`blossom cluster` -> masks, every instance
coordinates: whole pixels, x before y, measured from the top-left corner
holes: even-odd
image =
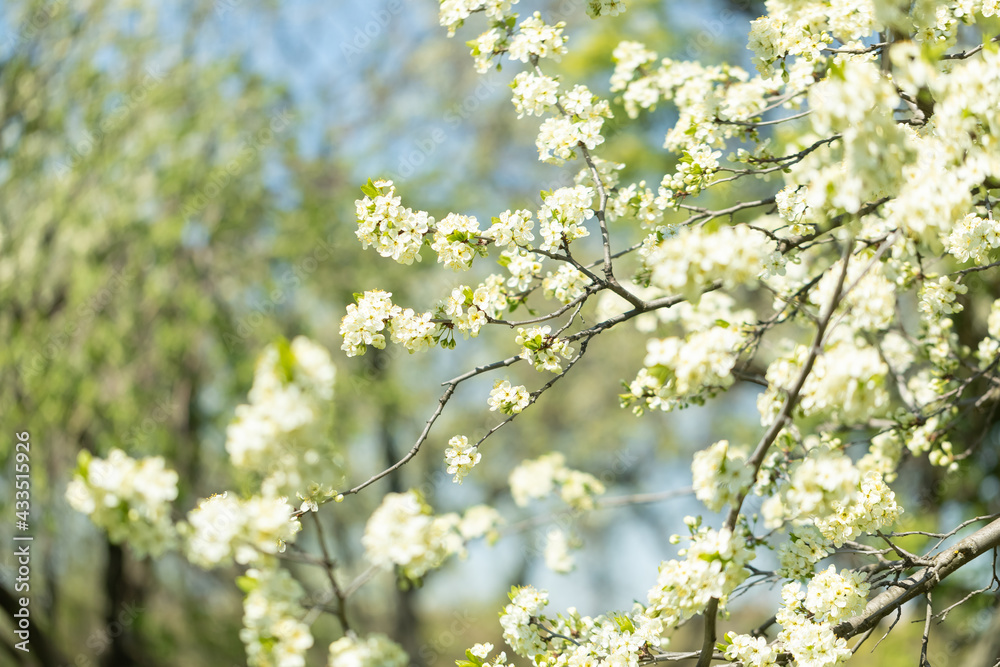
[[[350,356],[363,355],[369,346],[384,350],[386,343],[385,332],[389,332],[392,342],[401,345],[411,353],[426,350],[440,343],[444,347],[454,347],[454,330],[475,338],[491,318],[499,318],[508,306],[507,290],[503,276],[493,274],[474,288],[462,284],[453,288],[447,298],[439,303],[434,314],[429,312],[417,313],[412,309],[392,304],[391,294],[377,289],[356,296],[357,304],[349,304],[340,326],[340,333],[343,338],[342,349]]]
[[[498,319],[508,305],[507,294],[503,277],[497,274],[493,274],[474,289],[463,284],[453,289],[450,295],[439,307],[440,316],[451,319],[451,325],[465,336],[476,336],[491,317]]]
[[[98,458],[85,451],[79,453],[76,473],[66,489],[66,497],[73,509],[87,515],[94,524],[107,531],[109,540],[116,544],[127,540],[138,555],[158,556],[175,545],[177,532],[171,519],[172,501],[177,498],[178,473],[166,468],[163,456],[134,459],[118,449],[112,449],[106,459]]]
[[[575,302],[587,293],[587,288],[591,281],[586,275],[574,267],[563,263],[555,273],[549,272],[543,280],[542,285],[544,293],[547,298],[554,299],[565,304],[569,304]]]
[[[660,619],[650,615],[640,604],[627,613],[611,613],[595,617],[583,616],[574,608],[553,617],[545,616],[542,611],[548,605],[547,592],[525,586],[513,588],[509,594],[511,601],[501,615],[501,625],[504,629],[504,638],[515,653],[539,664],[574,665],[618,665],[636,667],[640,659],[647,658],[666,643],[661,637],[665,626]],[[472,657],[486,648],[477,646],[466,653]],[[459,662],[460,667],[471,667],[467,663]],[[502,660],[492,663],[503,666],[504,655]]]
[[[815,523],[826,539],[838,546],[849,540],[865,534],[874,534],[878,531],[896,524],[904,509],[897,504],[895,494],[884,481],[881,475],[875,471],[868,471],[859,482],[858,493],[854,502],[844,502],[840,504],[836,513],[815,518]]]
[[[721,440],[710,447],[695,454],[692,463],[693,484],[696,497],[712,511],[716,511],[742,497],[753,481],[753,471],[747,464],[748,450],[744,447],[734,447],[726,440]]]
[[[807,523],[796,527],[789,534],[789,539],[780,545],[778,551],[778,557],[780,565],[779,572],[783,577],[792,580],[802,580],[812,576],[815,563],[829,556],[831,552],[829,542],[813,524]]]
[[[484,232],[484,236],[491,239],[497,247],[503,247],[513,244],[518,246],[527,247],[535,238],[532,232],[534,225],[532,218],[532,212],[526,209],[512,211],[508,209],[499,216],[492,219],[492,225]]]
[[[985,218],[979,216],[974,213],[970,213],[955,223],[948,240],[948,250],[957,259],[962,262],[967,262],[971,260],[978,264],[987,264],[990,251],[1000,246],[1000,231],[992,216]]]
[[[489,657],[494,647],[491,642],[476,644],[471,648],[466,651],[466,656],[470,659],[467,661],[455,661],[459,667],[514,667],[513,663],[508,663],[506,652],[502,651],[492,658]]]
[[[919,309],[923,313],[930,316],[937,316],[957,313],[963,310],[962,304],[958,302],[957,297],[967,292],[968,287],[950,279],[948,276],[943,276],[938,279],[925,281],[920,293]]]
[[[553,106],[557,103],[558,82],[554,78],[525,71],[518,74],[510,85],[513,92],[512,101],[519,118],[525,115],[533,115],[542,116]]]
[[[366,292],[358,298],[357,303],[348,305],[346,314],[341,323],[340,332],[344,339],[341,349],[351,356],[363,355],[369,346],[384,350],[386,343],[384,331],[389,328],[393,342],[400,344],[411,352],[419,351],[434,345],[438,334],[438,326],[432,322],[430,313],[417,314],[411,308],[404,309],[392,303],[391,294],[380,290],[372,290]]]
[[[500,617],[500,623],[503,630],[503,638],[516,654],[532,659],[547,649],[538,625],[534,620],[541,616],[542,609],[548,605],[547,592],[537,590],[530,586],[524,586],[519,589],[515,588],[510,592],[511,603],[505,607]]]
[[[656,192],[648,187],[645,180],[618,188],[616,193],[609,199],[606,212],[607,219],[612,222],[624,218],[634,218],[639,222],[641,227],[653,230],[658,241],[675,236],[677,232],[676,226],[664,224],[665,211],[669,208],[676,208],[677,204],[673,197],[673,193],[665,184],[669,183],[669,177],[665,176]],[[650,238],[647,243],[652,243],[654,238]]]
[[[511,385],[510,380],[497,380],[489,395],[488,404],[491,411],[498,411],[510,415],[518,414],[530,404],[530,396],[526,388],[522,385]]]
[[[551,58],[558,61],[566,51],[563,21],[552,25],[545,23],[538,11],[520,23],[517,31],[512,30],[518,14],[503,18],[502,11],[510,6],[486,3],[487,14],[495,17],[494,26],[469,43],[477,71],[486,72],[494,55],[506,52],[511,60],[534,64],[535,71],[523,71],[517,74],[512,83],[512,101],[519,118],[529,115],[541,116],[556,108],[558,115],[543,120],[536,142],[541,160],[558,164],[575,157],[578,145],[592,149],[605,141],[601,135],[604,119],[612,116],[609,101],[597,99],[585,86],[579,85],[563,95],[558,95],[559,85],[557,80],[542,73],[537,67],[538,59]],[[481,3],[462,3],[458,6],[450,0],[441,7],[441,23],[449,27],[449,35],[474,10],[482,7]]]
[[[536,144],[541,161],[559,164],[576,157],[576,151],[581,145],[590,151],[605,142],[601,133],[605,120],[613,117],[608,100],[599,100],[586,86],[577,85],[570,91],[560,96],[558,101],[561,115],[545,119],[540,126]]]
[[[401,198],[395,195],[395,187],[391,180],[380,179],[370,183],[364,188],[365,198],[356,201],[356,208],[358,227],[356,234],[365,249],[373,245],[382,257],[389,257],[402,264],[411,264],[414,260],[420,261],[419,253],[424,243],[424,238],[434,224],[434,218],[423,211],[417,211],[401,206]]]
[[[532,16],[525,19],[519,24],[518,31],[511,40],[508,49],[510,59],[527,63],[533,56],[539,58],[551,58],[556,61],[568,51],[564,45],[567,39],[563,32],[566,23],[562,22],[552,25],[547,24],[542,20],[540,12],[535,12]]]
[[[503,18],[503,11],[510,9],[510,5],[518,0],[441,0],[439,11],[440,24],[448,29],[448,37],[453,36],[457,30],[474,11],[485,10],[488,16],[498,19]]]
[[[660,619],[666,627],[673,626],[702,612],[711,599],[716,598],[724,606],[729,594],[750,575],[750,571],[744,566],[754,557],[754,552],[748,545],[744,535],[724,528],[718,531],[697,526],[697,522],[688,517],[687,521],[693,530],[690,546],[681,552],[683,560],[672,559],[661,563],[656,585],[649,590],[647,613]]]
[[[797,408],[803,415],[828,415],[838,417],[849,423],[861,422],[885,412],[889,405],[890,397],[886,386],[889,369],[875,348],[868,345],[860,338],[833,339],[816,359],[811,372],[802,388]],[[766,375],[769,389],[759,396],[757,404],[763,426],[770,424],[777,415],[784,400],[783,395],[794,385],[809,354],[808,346],[797,346],[791,355],[779,357],[769,365]]]
[[[386,495],[381,504],[368,520],[362,540],[367,559],[373,564],[385,568],[399,566],[407,576],[416,579],[422,577],[427,571],[439,567],[447,557],[460,551],[463,547],[461,535],[458,531],[459,517],[455,514],[449,514],[438,517],[434,516],[429,506],[422,502],[414,491],[404,493],[394,493]]]
[[[323,436],[334,388],[335,370],[328,352],[321,346],[300,335],[290,343],[281,340],[267,347],[259,359],[255,369],[253,385],[248,394],[248,403],[237,406],[234,419],[226,429],[226,450],[234,467],[260,476],[263,495],[271,497],[298,497],[310,506],[331,496],[341,474],[337,456]]]
[[[820,166],[818,157],[815,163],[808,162],[809,180],[806,197],[808,204],[815,208],[824,207],[856,213],[863,203],[899,187],[902,166],[910,161],[914,155],[906,132],[896,121],[891,109],[900,101],[892,84],[884,78],[874,62],[852,60],[810,89],[808,97],[813,127],[819,137],[837,133],[841,136],[841,159]],[[882,147],[874,155],[871,149],[873,139]]]
[[[405,577],[418,580],[431,570],[440,567],[449,556],[464,553],[466,541],[487,535],[497,527],[501,520],[496,510],[485,506],[476,506],[467,510],[464,517],[451,513],[435,516],[430,507],[412,490],[405,493],[389,493],[367,521],[362,539],[367,560],[374,565],[387,569],[398,566]]]
[[[190,562],[206,568],[233,561],[243,564],[255,563],[262,558],[282,551],[285,543],[293,540],[301,525],[298,520],[292,518],[293,508],[282,498],[257,496],[243,501],[227,492],[204,499],[187,515],[187,524],[181,527],[186,537],[186,554]]]
[[[714,174],[720,167],[721,150],[728,139],[759,139],[751,126],[769,106],[768,97],[781,88],[781,83],[774,79],[750,76],[744,69],[731,66],[706,67],[697,62],[663,59],[657,64],[657,54],[638,42],[626,40],[620,43],[611,56],[617,65],[611,79],[611,91],[623,91],[622,97],[628,117],[636,118],[642,109],[652,110],[662,101],[672,101],[678,109],[679,119],[664,138],[664,147],[680,156],[677,171],[664,177],[663,185],[672,189],[668,197],[677,199],[696,194],[712,183]]]
[[[542,269],[542,256],[519,248],[512,248],[502,252],[498,261],[510,273],[510,277],[504,282],[509,289],[526,292],[533,281],[539,276]]]
[[[769,490],[774,492],[762,505],[761,514],[767,527],[772,529],[789,528],[789,539],[777,546],[781,575],[792,581],[812,578],[814,565],[846,542],[890,528],[898,521],[903,509],[897,504],[895,495],[874,465],[880,456],[898,457],[899,437],[875,437],[872,449],[874,456],[856,464],[842,452],[843,444],[835,438],[809,436],[802,444],[806,454],[788,461],[778,456],[769,457],[758,475],[757,492],[762,494]],[[765,481],[776,477],[786,480],[776,485]],[[891,442],[896,442],[896,451],[891,450]]]
[[[828,569],[813,577],[804,592],[800,582],[792,582],[785,585],[782,590],[783,605],[775,617],[782,628],[777,638],[784,650],[790,653],[797,664],[834,666],[843,662],[853,655],[845,639],[834,634],[833,629],[836,623],[862,611],[870,588],[865,574],[843,570],[838,574],[832,565]]]
[[[301,604],[306,594],[301,586],[286,570],[272,567],[252,568],[238,581],[246,596],[244,602],[243,628],[239,635],[245,646],[248,664],[254,667],[306,667],[306,653],[314,642],[309,625],[303,620],[307,614]]]
[[[576,186],[560,188],[543,194],[544,205],[538,211],[539,227],[543,242],[539,247],[541,250],[555,252],[576,240],[589,236],[589,232],[583,223],[595,216],[592,206],[595,192],[592,187],[581,185]]]
[[[744,333],[733,326],[715,326],[703,331],[697,331],[686,338],[674,337],[648,340],[644,365],[633,382],[629,384],[629,393],[622,396],[624,405],[634,404],[634,411],[639,412],[645,407],[667,411],[693,403],[697,404],[733,383],[732,371],[744,342]]]
[[[519,327],[515,343],[522,346],[520,357],[533,365],[536,370],[541,371],[559,372],[562,367],[561,359],[572,359],[574,352],[568,342],[551,334],[551,326],[537,326],[526,329]]]
[[[445,452],[445,461],[447,465],[447,472],[454,475],[453,482],[461,483],[463,479],[482,458],[482,454],[478,452],[476,445],[470,445],[467,436],[454,436],[449,441],[449,446]]]
[[[994,363],[1000,354],[1000,298],[992,303],[987,320],[987,336],[980,341],[977,353],[981,366],[986,367]]]
[[[851,504],[856,500],[859,474],[851,459],[835,448],[836,443],[818,443],[809,450],[806,456],[794,462],[788,469],[789,483],[782,487],[782,492],[769,498],[762,508],[762,514],[768,527],[779,528],[783,521],[796,519],[800,517],[829,516],[837,512],[843,504]]]
[[[895,319],[896,288],[886,275],[886,270],[880,263],[871,264],[868,253],[863,252],[851,260],[845,273],[844,284],[852,287],[840,300],[836,311],[839,322],[856,331],[883,331],[889,328]],[[837,262],[820,280],[816,287],[809,292],[809,301],[820,313],[831,302],[843,266],[843,262]]]
[[[637,320],[641,331],[655,330],[657,323],[681,328],[685,335],[648,339],[644,365],[633,382],[629,383],[627,393],[621,395],[622,405],[631,407],[638,414],[647,408],[668,411],[694,403],[698,403],[733,384],[732,372],[744,346],[754,318],[752,310],[735,308],[735,300],[727,294],[717,291],[706,293],[698,303],[682,302],[669,309],[660,310],[648,320]],[[661,288],[651,287],[638,291],[647,299],[665,294]]]
[[[435,225],[431,247],[438,255],[438,261],[448,268],[459,271],[467,269],[471,266],[477,251],[483,247],[478,241],[481,233],[477,219],[473,216],[451,213]]]
[[[562,574],[572,571],[575,567],[574,557],[570,553],[570,544],[565,532],[558,528],[552,528],[547,532],[544,550],[544,560],[547,567],[554,572]]]
[[[427,244],[436,253],[438,262],[455,271],[464,271],[470,268],[475,257],[485,255],[491,239],[501,246],[514,242],[524,245],[533,238],[529,211],[507,212],[493,219],[493,225],[487,230],[481,230],[476,217],[451,212],[438,222],[425,211],[417,211],[403,207],[392,180],[380,179],[362,186],[363,198],[356,201],[357,225],[356,235],[364,248],[372,246],[383,256],[405,265],[421,260],[420,250]],[[365,345],[375,344],[365,339]]]
[[[379,633],[373,633],[362,638],[352,634],[348,634],[332,643],[329,647],[329,667],[340,667],[344,665],[350,665],[354,667],[406,667],[409,663],[408,657],[401,647],[386,636]]]
[[[552,452],[536,459],[524,461],[512,471],[509,477],[509,484],[515,503],[523,508],[532,499],[546,498],[558,488],[561,499],[573,508],[583,510],[593,509],[595,498],[605,492],[605,486],[593,475],[566,467],[564,454],[557,452]]]
[[[763,234],[744,226],[723,226],[713,233],[702,229],[686,228],[671,238],[649,248],[642,259],[651,272],[651,282],[672,294],[680,294],[694,301],[717,280],[728,290],[755,280],[764,272],[768,262],[775,251],[774,243]]]
[[[783,652],[790,653],[795,664],[819,667],[833,667],[844,662],[853,655],[845,640],[834,633],[835,624],[862,611],[870,588],[865,575],[844,569],[839,574],[833,565],[811,578],[804,592],[800,582],[790,582],[782,588],[783,605],[776,617],[782,629],[774,643],[768,643],[764,637],[727,633],[726,658],[739,661],[747,667],[768,667],[778,664],[778,655]]]

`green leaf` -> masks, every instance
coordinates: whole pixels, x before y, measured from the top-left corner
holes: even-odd
[[[381,195],[380,189],[376,188],[370,177],[366,184],[361,186],[361,189],[364,194],[373,199]]]
[[[246,594],[248,594],[257,588],[258,584],[257,580],[247,576],[237,576],[236,583],[238,588]]]
[[[626,632],[635,633],[635,628],[631,620],[625,614],[617,615],[618,614],[611,616],[621,632]]]
[[[283,337],[279,337],[275,342],[275,347],[277,348],[279,359],[279,368],[283,380],[286,384],[292,382],[294,375],[295,358],[287,339]]]
[[[666,384],[672,376],[672,371],[668,368],[658,364],[649,368],[649,374],[658,380],[662,384]]]
[[[87,478],[90,463],[93,457],[89,451],[85,450],[81,450],[78,455],[77,460],[77,471],[82,477]]]

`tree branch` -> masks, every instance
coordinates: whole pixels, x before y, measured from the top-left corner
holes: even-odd
[[[943,579],[984,553],[1000,545],[1000,519],[997,519],[933,558],[932,563],[906,579],[891,585],[884,591],[868,602],[863,613],[839,624],[834,631],[838,636],[848,638],[864,632],[873,627],[883,618],[906,602],[933,589]]]

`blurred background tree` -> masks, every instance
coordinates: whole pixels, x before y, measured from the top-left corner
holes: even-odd
[[[13,432],[29,430],[32,438],[32,654],[13,649],[14,562],[7,548],[0,560],[0,647],[5,665],[244,665],[239,633],[242,611],[232,572],[203,572],[172,556],[144,561],[106,540],[62,497],[81,450],[102,456],[117,446],[134,456],[161,455],[181,474],[180,506],[245,482],[226,472],[223,430],[248,389],[258,351],[279,336],[309,335],[336,352],[337,326],[352,293],[378,286],[396,292],[398,301],[424,309],[448,287],[430,265],[417,272],[362,254],[353,234],[356,187],[373,173],[393,178],[409,204],[434,211],[459,210],[487,219],[502,209],[537,205],[537,191],[569,184],[573,175],[535,162],[534,125],[513,120],[505,71],[478,78],[460,41],[443,40],[435,3],[264,3],[247,0],[190,0],[186,2],[26,0],[4,4],[0,18],[0,401],[0,516],[13,516]],[[533,580],[568,595],[585,590],[595,610],[628,605],[633,572],[653,572],[685,512],[683,498],[667,511],[657,504],[554,520],[595,547],[576,573],[557,581],[539,565],[546,522],[519,524],[496,549],[474,548],[468,561],[447,566],[418,591],[397,591],[390,577],[381,576],[363,588],[355,622],[362,627],[389,628],[418,665],[450,665],[461,652],[458,635],[499,642],[494,610],[510,584]],[[591,353],[580,372],[606,382],[566,384],[503,434],[538,455],[572,439],[573,466],[591,471],[618,494],[668,487],[690,475],[680,462],[709,441],[738,434],[756,422],[752,394],[736,392],[736,411],[648,415],[641,421],[616,407],[617,384],[641,365],[643,338],[636,333],[631,358]],[[433,386],[460,368],[510,354],[498,343],[466,354],[398,358],[392,350],[349,361],[339,353],[332,437],[345,448],[348,473],[364,477],[405,452],[437,399]],[[746,64],[745,22],[762,11],[762,3],[725,1],[697,6],[636,0],[617,21],[583,22],[583,2],[554,0],[523,4],[523,13],[539,7],[550,19],[571,18],[571,55],[559,66],[566,77],[606,91],[611,49],[624,37],[640,39],[670,57]],[[493,475],[453,488],[440,460],[450,433],[481,433],[495,422],[487,412],[477,424],[447,418],[433,447],[378,489],[420,487],[441,511],[478,499],[496,505],[514,521],[519,517],[507,493],[506,474],[519,460],[494,450]],[[658,179],[671,166],[656,146],[675,117],[667,109],[612,131],[607,153],[629,164],[623,180]],[[345,568],[362,573],[359,533],[381,493],[354,498],[356,512],[346,524],[322,514]],[[340,629],[325,615],[315,625],[317,659]],[[488,385],[459,398],[483,414]],[[624,572],[607,565],[625,556],[648,562]],[[972,609],[968,637],[993,619]],[[290,564],[299,578],[321,583],[321,573]],[[10,545],[13,521],[0,521],[0,541]],[[584,414],[591,428],[571,430]],[[906,642],[901,631],[886,641]]]

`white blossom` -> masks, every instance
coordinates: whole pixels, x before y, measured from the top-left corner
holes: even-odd
[[[454,475],[453,481],[461,485],[463,479],[482,458],[482,454],[478,452],[476,445],[470,445],[466,436],[454,436],[449,441],[449,446],[445,452],[445,459],[448,473]]]
[[[488,403],[491,411],[498,411],[509,415],[518,414],[530,404],[530,397],[526,388],[522,385],[512,386],[508,380],[498,380],[491,391]]]
[[[544,75],[539,75],[529,72],[520,72],[511,84],[513,94],[512,101],[519,118],[529,115],[541,116],[556,104],[559,85],[555,79]]]
[[[458,529],[460,518],[454,514],[434,516],[413,490],[405,493],[389,493],[367,521],[362,541],[367,559],[373,564],[387,569],[395,565],[400,566],[408,577],[420,578],[430,570],[439,567],[448,556],[462,551],[463,541]]]
[[[561,369],[561,359],[572,359],[574,352],[567,342],[551,335],[551,327],[547,326],[526,328],[519,327],[515,342],[523,347],[519,356],[528,361],[539,371],[549,371],[557,374]]]
[[[547,533],[544,551],[544,558],[546,566],[554,572],[562,574],[572,571],[575,567],[575,563],[573,558],[569,551],[569,544],[565,533],[558,528],[553,528]]]
[[[87,515],[94,524],[107,531],[110,542],[117,544],[127,541],[139,556],[158,556],[175,545],[176,531],[170,516],[172,503],[177,497],[178,474],[166,467],[163,457],[133,459],[119,449],[112,449],[105,459],[93,457],[86,451],[79,453],[77,470],[66,490],[66,497],[71,507]]]
[[[551,58],[557,61],[568,51],[564,45],[566,38],[563,34],[564,22],[560,22],[554,25],[548,25],[542,20],[540,12],[535,12],[532,16],[519,23],[519,29],[511,40],[508,50],[510,59],[527,63],[532,55],[542,58]]]
[[[362,638],[347,634],[329,645],[329,667],[405,667],[408,663],[408,657],[401,647],[386,636],[379,633],[374,633]]]

